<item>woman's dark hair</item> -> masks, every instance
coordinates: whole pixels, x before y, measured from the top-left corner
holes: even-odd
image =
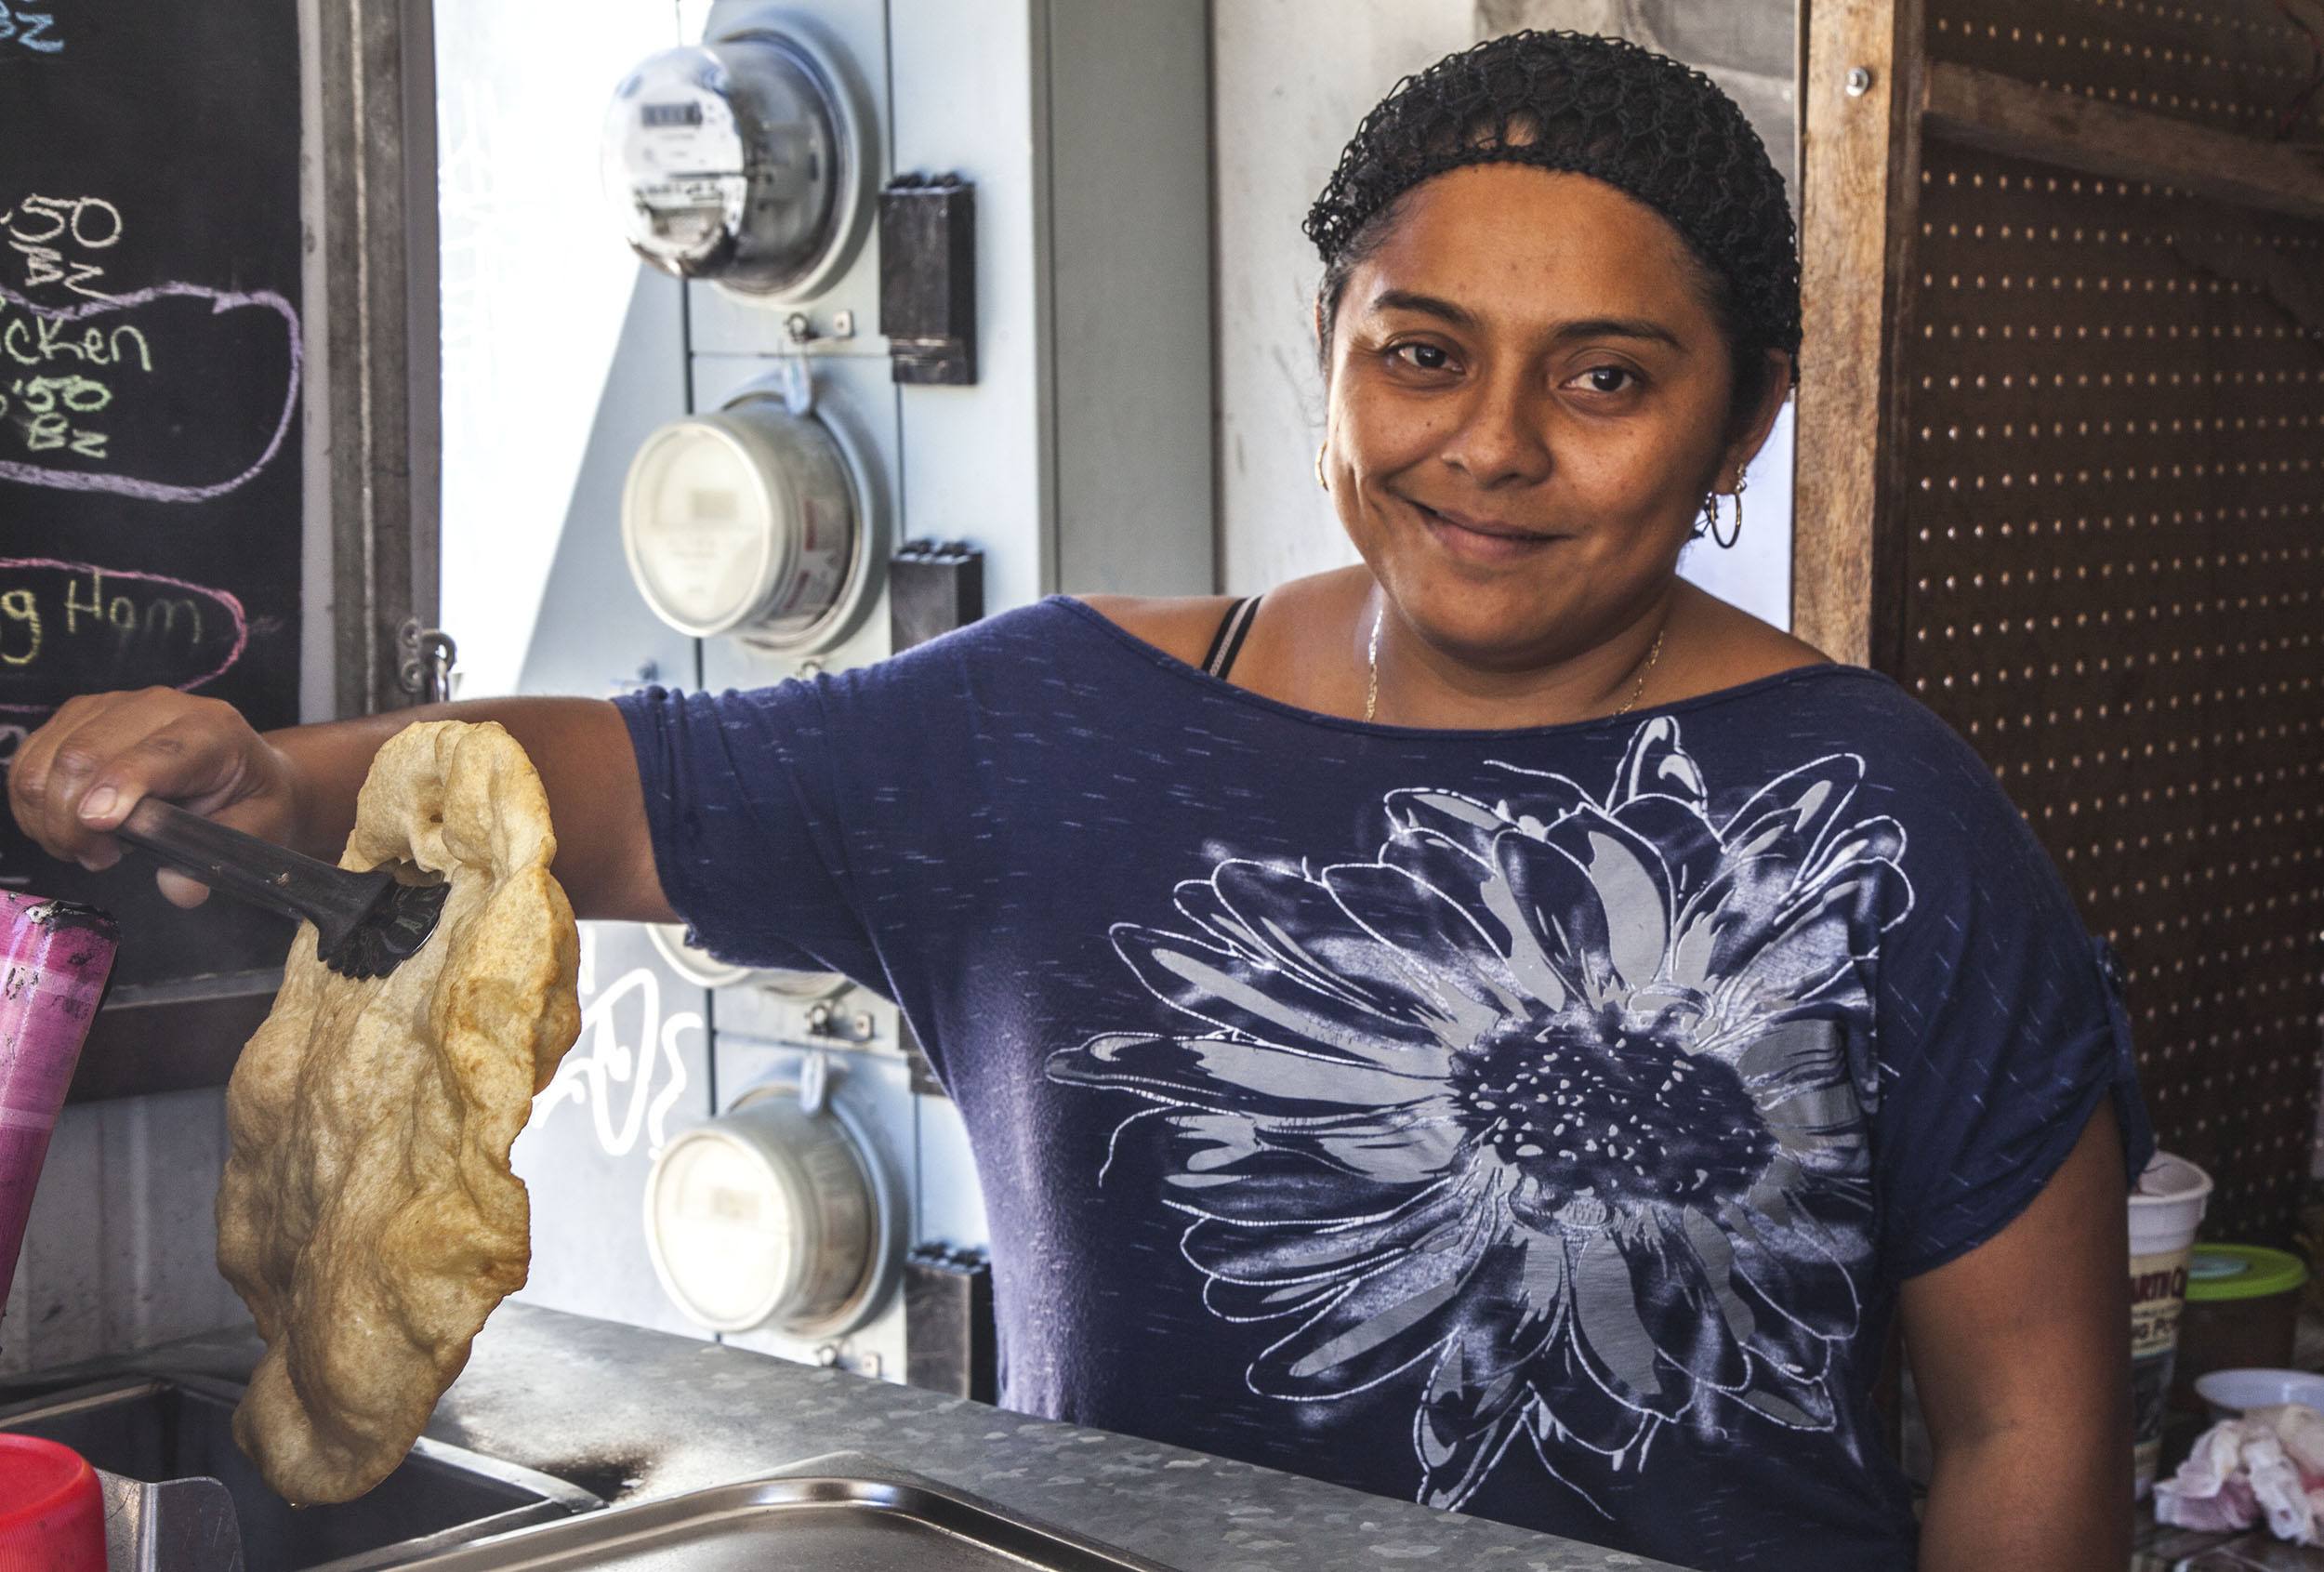
[[[1350,274],[1385,240],[1405,194],[1433,176],[1472,164],[1512,163],[1596,178],[1651,207],[1680,233],[1698,265],[1708,302],[1725,337],[1735,372],[1731,416],[1739,427],[1765,392],[1769,350],[1784,352],[1796,373],[1801,334],[1796,232],[1781,178],[1739,107],[1699,72],[1626,41],[1562,32],[1520,32],[1486,41],[1404,79],[1362,121],[1303,226],[1326,263],[1316,302],[1327,376],[1333,324]]]

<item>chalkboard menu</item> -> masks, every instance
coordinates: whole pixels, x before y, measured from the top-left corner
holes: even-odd
[[[84,0],[11,0],[0,5],[0,758],[73,694],[159,684],[229,700],[262,730],[297,720],[303,548],[300,58],[297,0],[124,5]],[[289,930],[277,919],[215,901],[195,914],[168,906],[141,868],[92,876],[48,859],[0,812],[0,886],[91,901],[113,911],[124,933],[116,982],[136,984],[230,973],[280,962]]]

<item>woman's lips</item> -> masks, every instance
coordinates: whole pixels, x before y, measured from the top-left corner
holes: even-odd
[[[1526,560],[1566,536],[1525,530],[1435,509],[1416,502],[1411,504],[1433,540],[1449,553],[1459,559],[1485,564],[1505,563]]]

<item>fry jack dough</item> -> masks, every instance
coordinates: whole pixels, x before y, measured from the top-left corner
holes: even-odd
[[[348,979],[318,962],[312,926],[300,926],[272,1011],[244,1049],[228,1091],[230,1155],[218,1201],[219,1268],[251,1310],[268,1349],[233,1419],[234,1435],[271,1486],[295,1503],[345,1501],[372,1488],[404,1458],[495,1306],[524,1283],[530,1260],[528,1193],[508,1164],[510,1146],[578,1028],[576,928],[565,895],[548,872],[556,849],[544,787],[522,748],[499,725],[441,721],[412,724],[381,747],[366,779],[341,865],[360,870],[403,860],[452,884],[434,935],[386,978]]]

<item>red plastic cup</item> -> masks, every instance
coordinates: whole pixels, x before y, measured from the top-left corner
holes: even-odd
[[[26,1436],[0,1433],[0,1572],[107,1572],[103,1494],[95,1472],[77,1453],[59,1444]]]

